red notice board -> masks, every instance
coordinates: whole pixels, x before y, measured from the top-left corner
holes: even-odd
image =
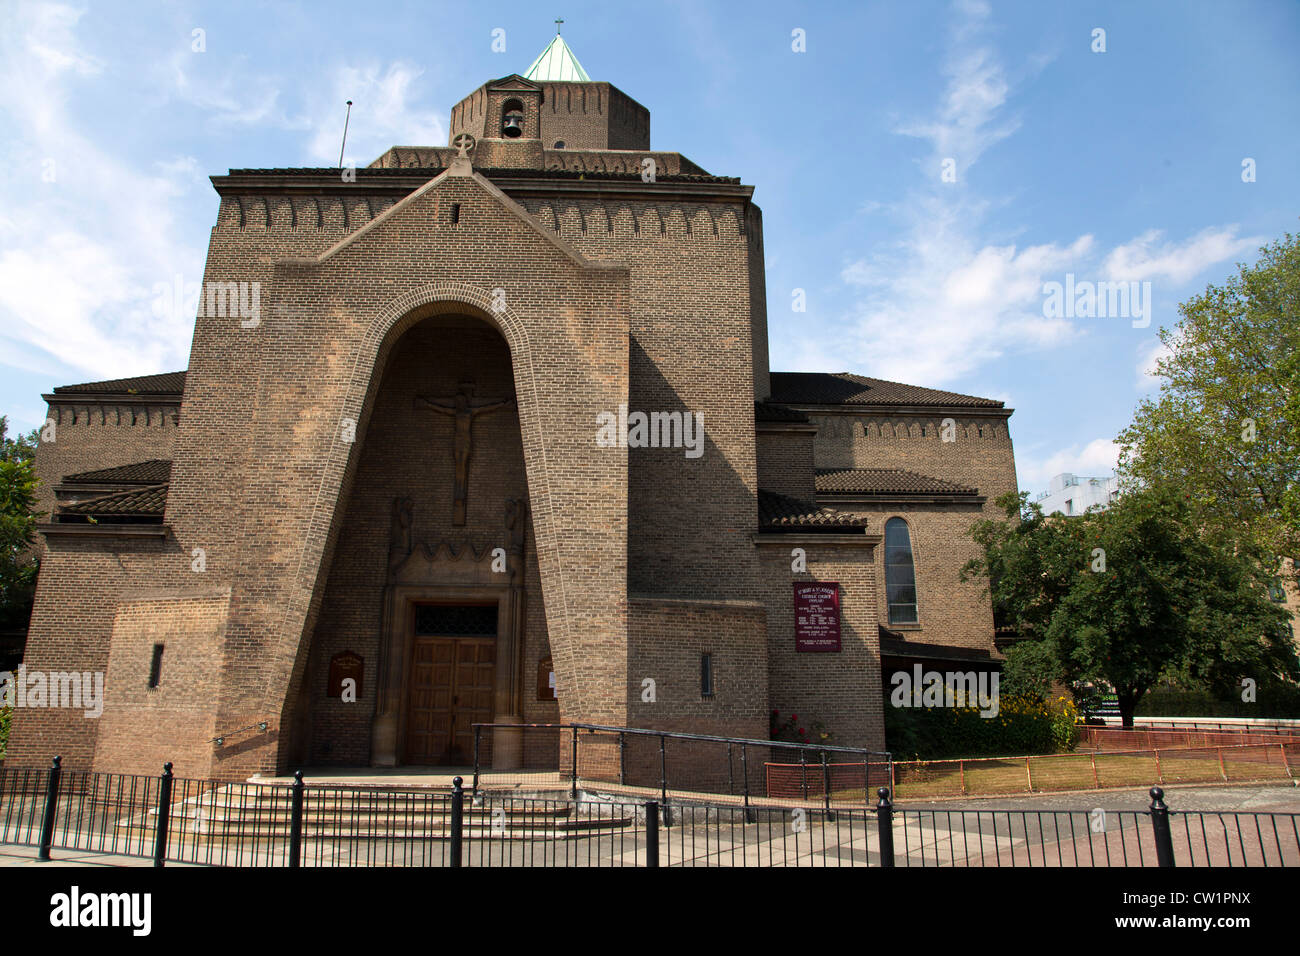
[[[793,585],[794,593],[796,652],[839,652],[841,647],[839,583],[821,582],[798,582]]]

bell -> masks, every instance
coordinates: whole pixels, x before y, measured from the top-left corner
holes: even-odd
[[[502,131],[503,135],[509,138],[517,138],[522,136],[523,128],[523,116],[519,113],[510,113],[505,116]]]

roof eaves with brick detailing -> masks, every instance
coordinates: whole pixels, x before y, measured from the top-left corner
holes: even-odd
[[[184,387],[186,371],[173,372],[127,378],[60,386],[54,388],[54,394],[64,395],[72,393],[81,394],[136,394],[154,396],[181,396]]]
[[[867,526],[868,520],[866,516],[846,513],[808,501],[759,489],[758,500],[760,531],[788,531],[814,529],[861,529]]]
[[[851,494],[860,495],[883,494],[913,494],[971,496],[979,494],[977,489],[902,469],[851,468],[817,469],[815,484],[817,494]]]
[[[847,373],[787,372],[771,372],[771,401],[793,405],[912,406],[932,406],[1001,409],[1005,404],[997,400],[883,380]]]
[[[644,183],[640,172],[618,172],[553,168],[544,169],[475,167],[475,172],[492,179],[594,180]],[[232,177],[273,177],[296,178],[325,177],[343,186],[337,167],[299,168],[230,169],[225,177],[211,177],[219,185],[225,185],[224,181]],[[443,166],[411,167],[381,167],[372,166],[358,169],[356,182],[345,184],[352,190],[370,178],[390,178],[404,176],[417,176],[425,180],[438,176],[448,168]],[[727,185],[741,185],[741,178],[692,173],[658,173],[654,183],[693,183]]]
[[[382,225],[407,211],[422,197],[441,183],[452,178],[470,179],[476,183],[505,209],[533,230],[540,239],[554,247],[581,269],[592,271],[625,271],[627,267],[620,263],[586,257],[571,244],[547,228],[516,201],[510,198],[497,186],[471,167],[467,160],[461,165],[455,164],[394,204],[317,256],[295,261],[299,264],[321,265],[343,250],[356,244]]]
[[[64,476],[62,480],[66,483],[92,484],[97,483],[141,484],[151,485],[169,482],[172,462],[164,459],[154,459],[146,461],[73,474]]]

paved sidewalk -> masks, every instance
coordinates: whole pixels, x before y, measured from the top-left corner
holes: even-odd
[[[49,861],[37,860],[37,847],[0,844],[0,867],[152,867],[153,859],[131,856],[81,851],[52,849],[51,854],[53,859]],[[167,867],[187,867],[192,865],[168,861]]]
[[[1150,804],[1149,787],[1121,789],[956,798],[896,799],[895,805],[909,809],[951,809],[1074,810],[1085,811],[1098,806],[1116,810],[1146,810]],[[1165,785],[1165,803],[1174,811],[1300,813],[1300,788],[1292,784],[1263,783],[1257,784],[1195,785]]]

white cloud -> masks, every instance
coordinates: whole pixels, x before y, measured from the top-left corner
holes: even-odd
[[[156,160],[154,166],[165,182],[176,186],[179,191],[187,187],[199,186],[205,188],[210,187],[208,177],[196,158],[188,155],[179,155],[167,160]]]
[[[793,359],[804,368],[848,368],[876,376],[938,387],[962,380],[981,367],[1006,356],[1070,345],[1088,332],[1086,321],[1044,316],[1044,282],[1064,282],[1068,272],[1080,280],[1104,278],[1127,281],[1159,279],[1172,286],[1189,281],[1207,267],[1261,244],[1258,238],[1238,238],[1236,225],[1210,228],[1180,242],[1165,242],[1159,230],[1150,230],[1104,253],[1089,234],[1029,245],[990,241],[982,234],[992,200],[973,195],[964,173],[982,154],[1020,127],[1017,118],[1005,116],[1020,79],[1013,79],[983,36],[989,12],[985,2],[955,2],[949,53],[942,67],[947,83],[933,116],[897,126],[897,132],[926,139],[932,149],[922,163],[924,183],[908,197],[886,209],[899,224],[901,240],[846,263],[839,276],[853,297],[841,310],[840,348],[825,357],[818,348],[804,344]],[[958,161],[957,183],[942,183],[939,178],[940,162],[949,156]],[[1027,76],[1044,67],[1044,57],[1031,57],[1021,72]],[[1150,387],[1144,375],[1140,387]]]
[[[221,55],[214,50],[200,53],[193,52],[187,43],[174,48],[169,57],[156,63],[155,73],[160,91],[206,113],[213,122],[231,126],[265,126],[288,129],[306,129],[310,124],[305,116],[291,115],[281,104],[281,77],[253,69],[246,55]]]
[[[1042,285],[1090,254],[1095,240],[1086,234],[1067,245],[981,245],[968,229],[970,204],[956,205],[930,197],[917,202],[905,238],[896,248],[847,265],[840,278],[860,291],[849,334],[855,347],[848,353],[867,374],[936,386],[954,381],[1011,351],[1051,347],[1069,342],[1081,334],[1070,320],[1044,317]],[[836,366],[847,364],[843,352]]]
[[[50,74],[72,71],[84,76],[100,73],[103,68],[102,62],[88,53],[75,48],[72,36],[84,12],[62,4],[45,4],[37,6],[23,6],[15,20],[28,19],[32,28],[24,36],[26,51]]]
[[[1208,267],[1259,247],[1266,241],[1260,237],[1236,238],[1237,224],[1219,228],[1208,228],[1181,243],[1160,243],[1164,232],[1155,229],[1149,230],[1129,242],[1116,247],[1105,259],[1103,269],[1108,279],[1119,281],[1139,281],[1151,279],[1167,279],[1178,286],[1188,282]]]
[[[1112,438],[1097,438],[1083,445],[1073,444],[1057,450],[1041,458],[1021,452],[1017,453],[1017,464],[1018,482],[1021,489],[1032,493],[1046,490],[1051,478],[1065,472],[1091,477],[1108,477],[1113,473],[1118,459],[1119,447]]]
[[[1073,340],[1081,333],[1070,320],[1044,317],[1042,285],[1092,254],[1094,237],[1084,234],[1068,241],[1029,245],[990,243],[978,234],[990,203],[972,196],[964,173],[990,148],[1016,131],[1020,120],[1004,115],[1015,85],[983,35],[990,9],[983,2],[956,2],[953,9],[950,51],[941,67],[947,83],[933,117],[898,124],[897,132],[927,140],[931,150],[921,164],[927,183],[905,201],[889,205],[904,237],[893,245],[847,263],[840,274],[852,294],[841,338],[849,347],[837,350],[830,366],[933,386],[950,383],[1010,352],[1056,346]],[[943,159],[957,160],[957,183],[942,183],[939,174]],[[818,356],[806,350],[797,360],[811,364]],[[1041,57],[1031,68],[1042,68]]]
[[[307,148],[312,159],[327,165],[338,164],[347,100],[353,101],[345,160],[345,164],[366,165],[394,145],[437,146],[446,145],[448,135],[446,113],[419,105],[421,101],[429,99],[429,85],[417,83],[425,72],[414,65],[399,61],[383,66],[377,63],[336,68],[330,83],[331,96],[317,98],[310,107],[312,135]]]
[[[928,119],[900,125],[895,132],[928,140],[933,154],[927,160],[932,175],[939,176],[939,163],[948,158],[955,160],[958,181],[963,181],[968,170],[989,147],[1014,133],[1021,124],[1017,118],[999,118],[1011,88],[1006,74],[991,48],[980,46],[955,52],[946,62],[943,68],[947,83],[942,103],[936,115]],[[987,8],[976,8],[969,15],[981,20],[987,17]],[[971,28],[975,21],[967,21],[966,26]]]
[[[193,176],[180,167],[161,167],[149,174],[99,147],[71,106],[83,77],[99,60],[84,47],[78,13],[62,7],[19,5],[0,39],[0,88],[23,91],[0,102],[12,138],[3,146],[10,173],[0,183],[0,319],[6,355],[30,368],[75,369],[88,378],[125,376],[184,366],[192,317],[153,314],[153,285],[181,272],[188,281],[198,281],[203,252],[177,231],[170,202],[186,185],[176,177]]]

